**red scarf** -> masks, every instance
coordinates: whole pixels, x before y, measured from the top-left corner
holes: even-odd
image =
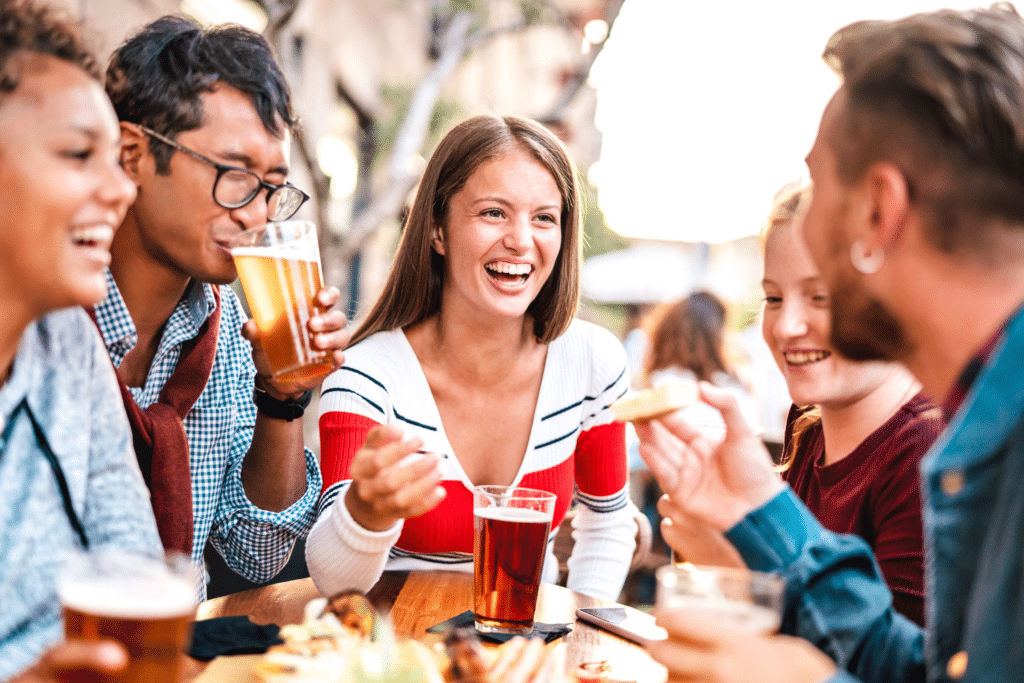
[[[215,357],[221,309],[219,287],[213,288],[216,308],[203,324],[196,336],[183,344],[175,370],[164,386],[157,401],[144,410],[139,407],[120,375],[116,373],[120,390],[133,435],[134,446],[141,472],[151,493],[151,502],[162,542],[166,549],[182,551],[191,557],[194,525],[189,448],[182,421],[191,409],[208,382]],[[95,323],[96,319],[92,309],[87,309]]]

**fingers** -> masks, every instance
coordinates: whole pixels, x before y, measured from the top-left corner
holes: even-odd
[[[325,350],[344,349],[349,343],[350,335],[346,329],[347,319],[341,311],[329,311],[311,317],[307,324],[313,345],[317,348]]]
[[[70,639],[47,652],[40,661],[36,668],[44,677],[71,671],[92,671],[107,674],[115,674],[123,670],[128,665],[128,654],[120,643],[111,640],[93,641],[84,641],[76,639]]]
[[[325,311],[331,308],[339,302],[341,297],[340,291],[335,286],[328,286],[320,289],[317,293],[314,300],[316,305]]]
[[[699,382],[699,388],[702,401],[715,408],[721,413],[728,432],[735,434],[753,434],[753,431],[743,415],[737,398],[734,393],[717,387],[707,382]]]
[[[667,511],[661,522],[661,531],[664,539],[685,561],[697,564],[745,568],[746,564],[735,547],[725,536],[723,532],[696,515],[690,515],[678,509],[667,496],[663,496],[663,500],[659,502],[658,509]]]
[[[414,437],[406,439],[399,428],[381,425],[370,430],[363,448],[358,451],[352,463],[351,472],[353,483],[346,500],[353,518],[366,528],[381,531],[391,527],[398,519],[417,516],[426,512],[438,504],[447,493],[441,484],[442,474],[440,467],[441,454],[421,452],[422,440]]]

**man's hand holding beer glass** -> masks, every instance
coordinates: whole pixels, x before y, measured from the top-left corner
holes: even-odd
[[[347,322],[345,315],[339,310],[332,310],[340,299],[340,292],[336,287],[328,286],[319,290],[314,299],[314,304],[319,310],[308,320],[307,329],[313,347],[328,352],[334,370],[344,363],[344,350],[349,340],[349,334],[345,329]],[[293,381],[275,379],[269,362],[260,340],[257,326],[255,320],[251,319],[242,327],[242,334],[253,346],[253,359],[257,369],[257,383],[261,388],[280,400],[297,398],[307,391],[320,385],[325,378],[324,374],[301,380]]]
[[[641,440],[640,453],[670,500],[660,503],[666,540],[673,541],[672,514],[679,512],[692,516],[723,533],[777,495],[785,486],[773,467],[768,451],[746,423],[733,396],[706,383],[700,383],[700,399],[721,412],[727,429],[724,437],[704,433],[674,414],[635,426]],[[832,661],[806,641],[792,637],[751,633],[707,619],[706,615],[659,607],[655,612],[659,624],[669,632],[669,639],[649,646],[652,656],[668,668],[670,681],[758,682],[779,680],[812,683],[823,681],[837,669]]]

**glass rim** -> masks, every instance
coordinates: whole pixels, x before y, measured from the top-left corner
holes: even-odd
[[[489,496],[500,495],[503,500],[515,500],[519,499],[528,500],[540,500],[553,499],[557,500],[557,495],[548,491],[543,490],[517,486],[493,485],[478,485],[473,488],[474,495],[478,492]]]
[[[276,228],[280,229],[291,225],[302,224],[308,225],[309,229],[301,234],[297,233],[286,240],[282,240],[278,246],[306,238],[310,235],[314,236],[318,245],[319,236],[315,222],[309,219],[292,217],[284,220],[267,222],[244,230],[228,240],[228,250],[230,251],[236,248],[246,248],[258,246],[257,243],[270,231]]]
[[[766,572],[740,567],[731,567],[712,565],[704,565],[689,563],[681,564],[668,564],[658,568],[655,572],[657,582],[660,586],[663,576],[687,576],[701,573],[723,577],[728,580],[746,581],[758,584],[775,586],[781,589],[785,587],[785,580],[775,572]]]

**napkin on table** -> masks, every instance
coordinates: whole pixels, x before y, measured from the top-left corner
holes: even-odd
[[[525,636],[543,638],[546,644],[564,636],[572,631],[572,624],[551,624],[535,622],[532,630]],[[472,611],[467,611],[426,629],[428,633],[446,633],[453,628],[474,626],[474,615]],[[490,633],[478,632],[478,636],[483,640],[499,643],[503,643],[513,638],[514,634]]]
[[[271,646],[283,643],[279,635],[280,628],[277,624],[256,625],[246,616],[229,616],[197,621],[193,623],[192,641],[188,651],[189,656],[200,661],[208,661],[223,655],[252,654],[261,654]]]

